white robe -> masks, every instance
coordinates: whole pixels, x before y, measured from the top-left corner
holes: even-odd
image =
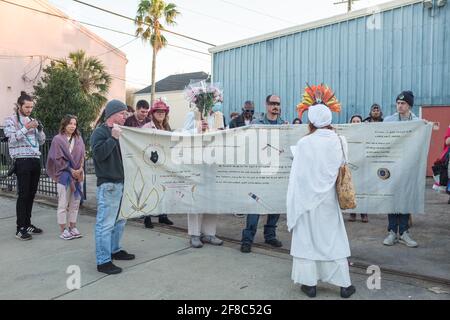
[[[295,154],[291,170],[287,194],[287,222],[289,231],[293,231],[291,249],[291,254],[294,258],[292,273],[292,278],[294,282],[312,286],[317,284],[318,279],[343,287],[347,287],[351,284],[347,259],[350,255],[349,244],[341,211],[338,203],[335,186],[339,168],[344,162],[341,145],[338,137],[334,131],[326,129],[318,129],[315,133],[301,138],[296,145]],[[347,141],[342,137],[345,152],[347,152]]]

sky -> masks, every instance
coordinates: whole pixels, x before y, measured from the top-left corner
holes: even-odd
[[[342,0],[191,0],[167,0],[176,5],[181,14],[176,20],[178,24],[167,29],[216,45],[221,45],[337,15],[347,12],[347,4],[334,5]],[[128,61],[126,72],[127,88],[140,89],[151,84],[151,71],[152,51],[149,44],[129,36],[85,25],[89,29],[126,54]],[[165,47],[157,54],[156,81],[173,74],[198,71],[211,72],[211,61],[210,56],[173,47]],[[136,28],[133,22],[83,5],[71,0],[47,0],[52,4],[74,19],[84,21],[128,33],[134,34]],[[93,5],[134,18],[136,13],[139,0],[83,0]],[[169,44],[188,48],[208,54],[208,50],[211,46],[166,33]],[[375,6],[390,0],[359,0],[353,4],[354,10]]]

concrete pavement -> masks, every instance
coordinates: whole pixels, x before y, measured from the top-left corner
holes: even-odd
[[[141,222],[129,221],[124,233],[123,248],[136,255],[136,260],[116,262],[125,269],[121,274],[108,276],[97,272],[95,264],[93,231],[95,220],[89,209],[81,209],[78,226],[84,238],[65,241],[58,238],[58,226],[56,222],[56,208],[36,203],[33,212],[33,223],[44,229],[44,234],[33,236],[32,241],[19,241],[14,237],[15,225],[15,198],[0,196],[0,271],[0,299],[221,299],[225,300],[232,299],[308,299],[290,279],[292,260],[288,254],[256,246],[251,254],[241,254],[238,243],[226,241],[222,248],[206,245],[200,249],[190,248],[187,235],[175,228],[156,227],[152,229],[143,229]],[[366,283],[368,275],[361,269],[351,267],[351,278],[358,292],[350,299],[450,299],[449,293],[434,293],[441,291],[450,292],[450,287],[406,277],[382,274],[381,290],[368,290]],[[65,273],[70,265],[79,266],[81,273],[81,289],[69,290],[66,283],[71,274]],[[338,288],[322,283],[318,288],[318,299],[340,299]]]

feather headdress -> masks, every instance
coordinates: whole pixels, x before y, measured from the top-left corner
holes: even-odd
[[[302,114],[311,106],[317,104],[323,104],[327,106],[331,111],[336,112],[341,112],[341,105],[335,96],[333,91],[326,85],[322,84],[315,86],[311,86],[307,83],[303,94],[303,98],[301,103],[297,105],[298,118],[302,119]]]

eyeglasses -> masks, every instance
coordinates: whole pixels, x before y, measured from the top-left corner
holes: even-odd
[[[270,101],[267,103],[270,105],[280,106],[280,102]]]

